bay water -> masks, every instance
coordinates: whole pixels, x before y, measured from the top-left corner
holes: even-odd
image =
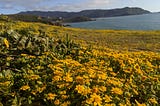
[[[160,30],[160,13],[152,13],[150,14],[136,15],[124,16],[114,17],[100,18],[96,18],[96,21],[81,22],[75,23],[67,23],[72,27],[79,28],[96,29],[114,29],[121,30],[119,29],[126,30]]]

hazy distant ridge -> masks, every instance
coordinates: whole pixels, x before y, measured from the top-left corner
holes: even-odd
[[[151,13],[150,11],[142,9],[142,8],[135,7],[129,8],[131,7],[127,7],[123,8],[114,9],[104,10],[100,9],[92,10],[85,10],[78,12],[70,12],[54,11],[31,11],[21,12],[17,14],[27,14],[40,16],[47,17],[60,17],[67,18],[76,17],[83,16],[91,18],[106,17],[122,16],[132,15],[136,15],[145,14]]]

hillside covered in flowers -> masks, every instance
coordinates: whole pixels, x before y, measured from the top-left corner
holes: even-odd
[[[91,30],[68,28],[47,25],[36,23],[14,22],[2,22],[0,24],[0,105],[3,106],[158,106],[160,103],[160,56],[160,31],[138,31],[116,30]]]

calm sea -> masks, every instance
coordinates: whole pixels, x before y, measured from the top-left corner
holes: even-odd
[[[135,15],[129,16],[114,17],[104,18],[97,18],[96,21],[83,22],[75,23],[69,23],[70,26],[71,24],[71,27],[81,28],[94,29],[119,29],[136,30],[160,30],[160,13],[154,13],[152,14]]]

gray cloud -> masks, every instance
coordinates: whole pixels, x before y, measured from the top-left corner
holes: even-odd
[[[36,6],[45,1],[49,1],[47,0],[0,0],[0,7],[3,7],[3,9],[18,8],[16,7],[20,8],[19,7],[27,10],[28,9],[32,9]]]
[[[107,7],[107,6],[110,2],[110,0],[89,0],[87,3],[88,6],[92,8],[101,7]]]
[[[53,11],[51,10],[58,11],[67,11],[65,10],[70,11],[78,11],[86,9],[92,9],[103,8],[107,8],[107,7],[111,0],[86,0],[85,2],[81,2],[81,3],[78,2],[70,4],[66,4],[65,2],[65,4],[63,3],[52,6],[40,6],[34,9],[38,10],[40,10]]]
[[[78,11],[84,9],[89,9],[102,8],[106,8],[108,4],[109,4],[111,0],[85,0],[84,2],[78,3],[80,2],[68,3],[63,3],[62,1],[54,0],[0,0],[0,8],[3,9],[15,9],[19,8],[23,10],[35,10],[52,11]],[[46,5],[42,3],[46,3],[44,2],[53,3],[55,2],[57,4],[51,5]],[[58,3],[59,2],[61,3]]]
[[[0,8],[3,9],[13,9],[13,6],[9,4],[6,4],[1,6],[0,4]]]

